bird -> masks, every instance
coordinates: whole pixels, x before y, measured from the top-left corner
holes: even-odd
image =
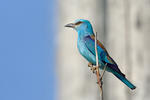
[[[76,20],[72,23],[70,23],[64,26],[67,27],[72,28],[78,33],[77,46],[78,49],[80,54],[90,63],[88,64],[96,65],[96,61],[95,44],[95,36],[92,25],[91,25],[90,21],[89,21],[85,19],[78,19]],[[119,79],[132,90],[133,90],[137,87],[134,85],[126,78],[125,74],[123,74],[116,63],[108,53],[106,49],[102,43],[98,40],[97,39],[97,44],[98,60],[100,69],[102,69],[103,70],[105,65],[107,66],[106,69],[106,71],[111,73],[117,77]]]

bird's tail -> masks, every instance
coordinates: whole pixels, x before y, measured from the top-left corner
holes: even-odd
[[[137,87],[135,86],[130,82],[127,80],[125,76],[120,73],[119,73],[115,71],[115,72],[112,73],[125,84],[131,89],[133,90]]]

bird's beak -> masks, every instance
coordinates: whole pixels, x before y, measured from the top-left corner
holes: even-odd
[[[66,25],[64,26],[66,27],[75,28],[75,24],[74,23],[70,23]]]

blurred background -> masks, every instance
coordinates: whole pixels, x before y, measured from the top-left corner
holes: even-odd
[[[150,100],[150,67],[149,69],[150,61],[150,39],[149,41],[150,33],[150,0],[12,0],[1,0],[0,3],[0,100],[100,100],[99,89],[96,83],[96,77],[87,66],[88,62],[80,55],[77,49],[77,34],[74,30],[66,28],[63,26],[77,19],[87,19],[93,24],[94,31],[98,33],[98,38],[105,46],[107,50],[114,60],[118,63],[119,67],[129,80],[137,86],[137,87],[133,92],[115,77],[111,74],[106,72],[104,76],[104,100]]]
[[[59,41],[59,51],[57,56],[59,63],[58,67],[59,73],[59,79],[60,91],[59,89],[60,95],[59,100],[100,100],[98,87],[96,84],[96,78],[94,74],[90,70],[87,66],[88,62],[80,55],[77,49],[77,34],[74,30],[62,27],[67,24],[77,19],[89,19],[93,26],[94,31],[98,33],[98,38],[105,46],[107,50],[114,60],[118,63],[119,67],[123,73],[125,73],[127,78],[138,87],[132,91],[128,88],[115,77],[111,74],[106,72],[104,76],[104,100],[150,100],[150,48],[150,14],[150,0],[60,0],[58,1],[59,7],[58,5],[59,19],[59,35],[58,33]]]

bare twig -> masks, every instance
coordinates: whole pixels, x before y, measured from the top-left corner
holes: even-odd
[[[107,64],[107,62],[104,67],[103,72],[102,72],[100,80],[102,80],[104,74],[106,70]]]
[[[103,100],[103,92],[102,81],[101,79],[100,81],[100,76],[101,78],[102,79],[102,78],[99,71],[99,65],[98,58],[97,45],[97,33],[96,31],[95,38],[95,46],[96,60],[96,68],[97,82],[98,84],[100,89],[101,99],[102,100]]]
[[[95,38],[95,46],[96,60],[96,66],[92,66],[94,65],[91,63],[88,64],[88,68],[89,66],[94,74],[95,73],[97,77],[97,84],[99,85],[100,91],[101,100],[103,100],[103,89],[102,84],[103,86],[102,81],[102,79],[106,70],[107,64],[107,62],[104,66],[104,68],[102,74],[100,74],[99,67],[100,66],[98,61],[98,57],[97,44],[97,33],[96,31]],[[96,69],[96,74],[95,72]]]

